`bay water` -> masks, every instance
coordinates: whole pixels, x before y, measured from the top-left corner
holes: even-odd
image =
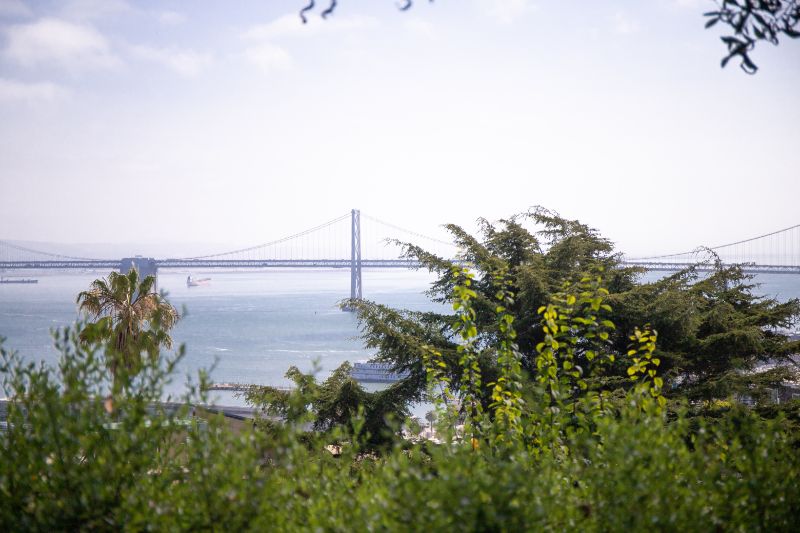
[[[195,377],[200,369],[209,370],[212,381],[283,386],[291,384],[284,375],[292,365],[305,372],[319,369],[318,378],[322,379],[344,362],[367,361],[375,352],[364,349],[355,313],[342,311],[338,304],[350,294],[350,269],[304,269],[290,268],[253,271],[191,271],[193,278],[212,278],[208,284],[187,288],[186,278],[190,273],[161,270],[158,276],[158,288],[167,292],[170,302],[178,308],[182,317],[172,332],[175,345],[186,344],[186,353],[168,393],[178,394],[183,390],[187,375]],[[52,331],[74,323],[79,317],[75,300],[79,292],[88,289],[91,281],[108,274],[104,272],[73,273],[45,272],[30,276],[39,280],[37,284],[0,284],[0,336],[5,337],[4,347],[19,352],[24,358],[54,365],[59,358],[52,341]],[[419,311],[441,309],[423,294],[433,279],[429,272],[398,269],[363,270],[364,297],[383,304]],[[234,405],[243,403],[235,394],[221,391],[211,395],[218,404]]]
[[[292,269],[251,271],[192,271],[194,278],[211,277],[207,286],[186,287],[187,272],[163,270],[158,275],[159,288],[167,291],[170,300],[184,315],[173,331],[174,342],[186,344],[187,353],[168,392],[178,394],[184,389],[185,375],[196,376],[199,369],[209,369],[213,381],[273,385],[290,385],[283,374],[293,365],[306,372],[318,366],[320,380],[345,361],[367,361],[375,352],[364,348],[355,314],[340,310],[338,303],[349,296],[350,269]],[[73,324],[78,318],[76,299],[78,292],[88,289],[91,281],[108,273],[104,272],[69,273],[45,272],[36,274],[37,284],[0,284],[0,336],[6,337],[4,348],[16,350],[25,358],[55,364],[59,357],[52,344],[51,330]],[[424,294],[434,277],[426,271],[413,271],[401,269],[377,269],[363,271],[364,298],[395,307],[422,311],[443,309]],[[782,274],[759,274],[755,281],[760,284],[757,293],[783,300],[800,297],[800,275]],[[217,403],[228,405],[242,404],[242,400],[231,393],[219,392],[212,396]]]

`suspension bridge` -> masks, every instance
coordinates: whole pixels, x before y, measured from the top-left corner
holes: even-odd
[[[652,271],[678,271],[692,265],[698,265],[699,270],[709,270],[717,260],[724,265],[742,265],[744,271],[751,273],[767,273],[800,274],[800,224],[789,227],[730,243],[708,247],[699,247],[687,252],[643,257],[625,257],[623,262],[629,266],[640,266]]]
[[[442,257],[458,261],[458,250],[452,242],[406,229],[354,209],[347,213],[319,225],[285,237],[250,247],[191,257],[158,259],[139,256],[120,259],[103,259],[80,257],[37,250],[0,240],[0,270],[41,270],[46,269],[101,270],[118,269],[124,272],[135,267],[144,275],[157,274],[159,269],[181,269],[185,270],[217,268],[229,269],[292,268],[349,268],[351,275],[351,299],[362,299],[362,269],[381,268],[417,268],[418,262],[403,256],[401,242],[411,243]],[[673,254],[644,257],[623,257],[624,264],[656,271],[676,271],[698,263],[700,270],[711,268],[710,260],[717,260],[724,264],[742,264],[745,271],[753,273],[773,273],[800,274],[800,224],[791,227],[731,243]]]

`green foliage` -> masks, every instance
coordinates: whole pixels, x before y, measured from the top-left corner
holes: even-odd
[[[96,321],[85,324],[81,332],[81,339],[88,343],[103,343],[106,348],[106,358],[117,390],[125,386],[127,379],[118,379],[120,375],[134,376],[142,368],[142,353],[146,353],[151,360],[157,358],[161,347],[171,348],[172,342],[169,332],[179,318],[177,311],[166,299],[165,295],[153,292],[156,277],[148,276],[139,281],[137,269],[132,269],[126,274],[111,272],[107,278],[93,281],[89,290],[79,293],[77,300],[79,310],[87,314]]]
[[[481,370],[475,348],[477,333],[475,322],[476,315],[470,301],[477,296],[476,292],[470,288],[472,281],[472,277],[466,269],[454,270],[454,277],[458,282],[453,289],[454,296],[452,305],[457,314],[457,320],[454,325],[454,331],[459,337],[461,341],[455,348],[459,355],[458,365],[462,371],[461,385],[459,391],[459,396],[462,403],[466,421],[465,434],[471,434],[473,439],[478,436],[482,421],[483,407],[481,402],[482,396]]]
[[[624,530],[792,530],[800,513],[800,461],[787,419],[778,411],[770,421],[735,406],[712,421],[690,419],[682,408],[668,422],[660,408],[656,335],[649,327],[634,333],[631,358],[624,354],[621,363],[632,370],[636,385],[610,407],[595,409],[591,399],[600,397],[586,377],[613,363],[605,336],[614,326],[599,317],[607,304],[601,281],[588,276],[566,286],[540,310],[545,340],[537,352],[546,379],[527,381],[513,342],[515,317],[507,312],[515,296],[507,289],[496,291],[496,344],[478,342],[479,329],[471,326],[476,304],[470,272],[454,272],[460,298],[450,332],[459,336],[462,356],[451,360],[428,356],[429,376],[467,375],[475,360],[493,352],[500,362],[495,382],[461,379],[474,395],[479,388],[492,399],[486,411],[463,409],[461,415],[472,417],[472,439],[456,432],[444,444],[386,442],[378,456],[372,450],[369,410],[377,416],[390,401],[358,391],[344,366],[322,384],[292,369],[296,390],[254,389],[249,395],[284,420],[264,428],[233,428],[196,406],[206,400],[193,391],[176,405],[162,403],[163,388],[179,358],[147,358],[119,397],[111,398],[103,346],[79,340],[76,330],[61,331],[56,342],[62,356],[57,371],[28,363],[2,350],[3,393],[8,397],[8,427],[0,436],[0,527],[14,531],[111,530],[398,531]],[[568,363],[585,359],[590,363],[579,371]],[[499,274],[498,286],[508,287]]]
[[[252,386],[243,394],[248,403],[263,412],[281,420],[281,424],[286,423],[309,427],[314,433],[328,435],[329,442],[337,442],[341,439],[350,440],[356,434],[360,434],[363,446],[370,449],[385,447],[396,439],[400,424],[408,417],[406,383],[399,383],[377,392],[366,392],[351,376],[352,365],[345,363],[338,367],[323,383],[318,384],[312,375],[304,374],[295,367],[290,368],[285,376],[295,383],[294,388],[288,390],[261,386]],[[274,419],[261,419],[259,425],[271,433],[280,432],[280,426],[276,426]],[[355,418],[361,419],[357,428],[352,424]],[[312,436],[307,434],[302,439],[308,441]]]
[[[514,295],[509,289],[511,282],[504,271],[495,274],[495,284],[498,288],[496,295],[497,305],[495,312],[497,316],[497,362],[499,374],[495,382],[490,384],[492,402],[489,407],[493,410],[495,440],[498,445],[518,440],[523,429],[522,418],[525,407],[525,401],[523,397],[524,379],[521,363],[521,357],[516,340],[517,335],[513,324],[515,319],[508,311],[508,306],[514,304]]]
[[[632,343],[628,355],[631,359],[631,364],[626,371],[632,381],[639,381],[635,391],[643,398],[643,407],[646,411],[650,407],[653,400],[657,401],[657,410],[663,409],[666,404],[666,398],[662,395],[663,379],[657,375],[660,359],[653,356],[656,348],[657,332],[647,325],[641,331],[638,327],[630,337]]]
[[[79,341],[76,330],[64,329],[57,334],[56,341],[61,357],[57,374],[51,368],[22,361],[17,355],[0,348],[0,370],[3,380],[3,393],[8,399],[5,432],[0,440],[0,523],[16,525],[11,530],[44,530],[107,529],[113,523],[124,523],[124,513],[120,514],[128,495],[153,468],[172,454],[175,436],[185,431],[181,424],[185,417],[185,408],[169,412],[156,402],[161,399],[163,387],[181,355],[160,365],[145,365],[137,377],[129,382],[128,394],[111,399],[105,362],[98,345]]]
[[[763,402],[771,390],[795,376],[788,356],[800,348],[782,332],[800,318],[800,300],[780,301],[754,296],[752,278],[735,265],[705,264],[708,274],[694,267],[652,283],[637,282],[642,270],[623,266],[612,244],[594,229],[538,207],[530,212],[493,224],[481,219],[478,237],[455,225],[448,226],[463,262],[470,266],[470,286],[463,285],[464,273],[449,261],[413,245],[405,245],[406,254],[439,276],[428,293],[434,301],[454,305],[455,314],[404,312],[368,302],[355,303],[366,346],[377,349],[376,359],[409,372],[409,401],[418,399],[427,390],[430,377],[446,385],[449,392],[458,396],[478,374],[483,382],[503,385],[499,374],[512,360],[507,355],[512,351],[521,371],[511,382],[519,384],[532,377],[520,390],[523,397],[531,382],[559,381],[566,395],[573,394],[572,386],[597,392],[591,402],[603,404],[602,392],[614,394],[631,386],[624,359],[634,328],[647,323],[660,333],[658,346],[653,355],[660,363],[660,388],[670,400],[686,399],[696,403],[747,397]],[[587,326],[585,338],[562,347],[558,335],[568,335],[577,326]],[[556,341],[566,352],[557,367],[546,351]],[[487,388],[480,397],[483,411],[498,398]],[[464,344],[465,318],[475,338],[470,344]],[[563,316],[556,316],[548,306],[552,301],[563,306]],[[474,352],[470,367],[458,362],[465,354]],[[574,302],[566,302],[565,287],[574,287]],[[466,316],[461,305],[466,295],[473,310]],[[499,324],[513,316],[511,331]],[[605,362],[601,365],[590,364],[598,356]],[[463,325],[456,331],[450,329],[455,321]],[[549,314],[543,322],[537,310]],[[774,367],[768,371],[761,368],[766,362]],[[599,299],[605,299],[604,307],[597,307]]]
[[[523,449],[538,456],[569,453],[568,441],[572,435],[592,430],[598,418],[610,414],[608,393],[591,390],[584,376],[592,374],[594,369],[616,359],[606,349],[614,323],[598,318],[599,312],[611,312],[611,307],[603,301],[609,292],[602,286],[602,278],[587,277],[574,284],[567,283],[548,305],[539,308],[545,338],[537,345],[536,378],[527,387],[520,369],[518,353],[514,344],[513,318],[502,305],[496,308],[501,334],[497,346],[487,345],[481,350],[498,353],[499,373],[496,383],[490,384],[492,401],[488,419],[482,409],[475,408],[476,398],[481,397],[479,377],[462,381],[460,412],[454,413],[451,407],[438,417],[452,422],[458,414],[464,421],[463,432],[443,432],[451,441],[469,437],[473,447],[479,446],[479,437],[488,438],[490,449],[505,452]],[[625,401],[649,413],[660,414],[666,402],[661,393],[663,381],[656,371],[660,361],[653,357],[657,335],[648,325],[643,332],[637,329],[631,339],[635,343],[627,355],[633,357],[627,373],[636,384]],[[473,276],[463,268],[457,273],[460,280],[452,289],[457,296],[454,307],[459,313],[452,330],[460,337],[459,351],[463,355],[457,362],[462,375],[479,374],[478,355],[475,349],[478,331],[474,326],[472,300],[476,292],[469,290]],[[432,393],[438,387],[444,394],[437,406],[452,405],[449,374],[442,371],[447,366],[432,349],[426,360]],[[513,295],[501,289],[496,295],[507,303],[513,302]],[[586,369],[576,362],[579,357],[586,362]],[[522,390],[528,389],[528,400],[523,399]]]
[[[711,272],[705,275],[692,268],[652,283],[635,285],[630,291],[611,295],[609,299],[615,310],[613,318],[622,331],[630,332],[637,324],[650,323],[660,332],[657,352],[662,371],[669,386],[668,396],[703,402],[746,396],[759,400],[766,399],[769,390],[797,377],[789,356],[800,348],[800,343],[790,340],[784,333],[800,316],[800,302],[796,299],[781,303],[771,298],[756,297],[753,293],[752,276],[745,274],[739,266],[724,266],[716,264]],[[616,337],[615,347],[619,352],[624,349],[627,339]],[[770,371],[759,367],[768,363],[777,366]]]

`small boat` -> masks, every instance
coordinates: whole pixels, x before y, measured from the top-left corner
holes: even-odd
[[[188,276],[186,281],[187,287],[192,287],[201,286],[209,284],[211,278],[206,278],[194,279],[191,275]]]
[[[38,283],[38,279],[20,278],[0,278],[0,284],[34,284]]]

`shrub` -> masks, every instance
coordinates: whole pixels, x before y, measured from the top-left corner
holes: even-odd
[[[604,334],[614,327],[599,316],[605,304],[601,282],[592,276],[567,287],[540,310],[544,339],[536,349],[540,379],[530,379],[521,371],[515,346],[514,317],[506,312],[510,292],[497,291],[497,343],[490,345],[474,343],[469,272],[458,274],[457,323],[453,332],[461,337],[460,357],[454,362],[429,349],[428,374],[443,398],[438,418],[444,442],[411,444],[393,438],[376,454],[368,429],[372,423],[361,406],[346,419],[327,418],[322,432],[307,432],[316,411],[297,408],[308,405],[303,391],[315,390],[308,381],[282,405],[299,413],[293,421],[234,433],[217,417],[203,415],[192,406],[206,401],[195,386],[175,405],[162,402],[163,391],[183,351],[173,357],[145,358],[137,374],[123,376],[124,384],[113,397],[103,347],[80,342],[74,328],[61,331],[56,339],[62,357],[57,370],[24,362],[11,352],[0,350],[4,392],[9,399],[6,431],[0,437],[0,524],[3,530],[25,531],[96,530],[268,530],[272,531],[431,530],[441,531],[582,530],[793,530],[800,515],[800,463],[786,419],[779,412],[769,421],[744,408],[730,408],[712,420],[688,419],[685,408],[668,413],[662,399],[655,348],[657,333],[646,327],[634,334],[625,362],[633,386],[618,395],[592,389],[587,380],[593,367],[579,368],[577,355],[600,366],[610,362]],[[499,373],[487,384],[473,364],[481,357],[497,358]],[[469,400],[487,395],[491,402],[485,411]],[[338,442],[341,454],[332,455],[326,445]],[[449,364],[461,365],[460,371],[444,368]],[[450,382],[451,375],[467,376]]]

